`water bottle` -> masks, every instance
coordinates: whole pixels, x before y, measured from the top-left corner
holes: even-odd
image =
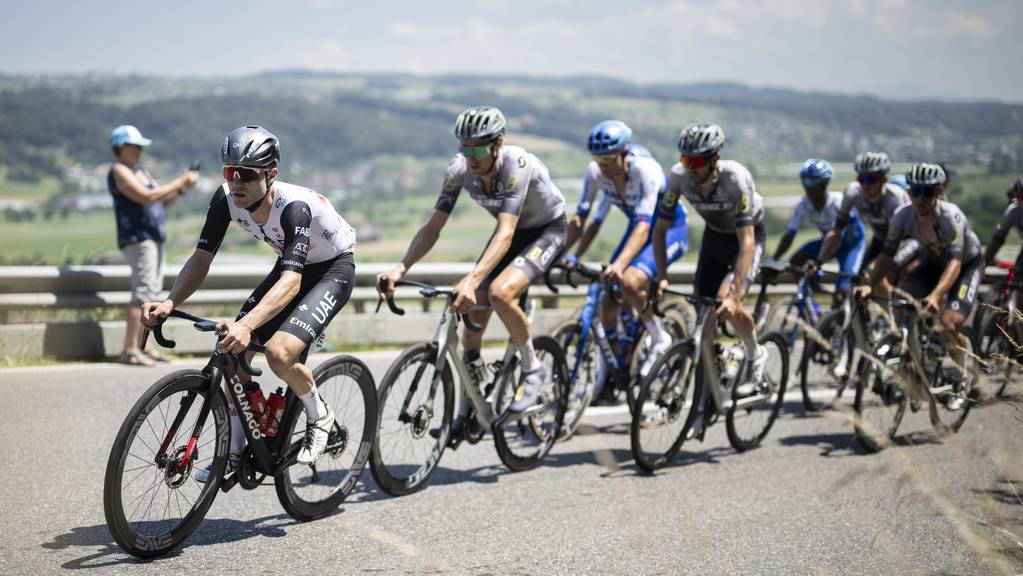
[[[259,384],[251,380],[249,383],[245,384],[243,389],[252,409],[257,421],[261,420],[265,412],[267,403]]]
[[[280,422],[285,408],[285,401],[282,387],[278,387],[276,391],[267,399],[266,406],[266,410],[260,424],[260,429],[263,435],[270,438],[275,437],[279,429]]]
[[[726,351],[726,357],[724,365],[725,379],[732,380],[738,375],[739,370],[745,359],[745,353],[742,347],[735,345],[731,345]]]

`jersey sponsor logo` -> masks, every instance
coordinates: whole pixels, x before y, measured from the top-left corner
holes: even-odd
[[[311,336],[315,338],[317,334],[315,330],[307,323],[293,316],[289,319],[289,323],[298,327],[303,330]]]
[[[300,269],[304,269],[304,264],[300,262],[291,260],[283,260],[281,263],[282,266],[293,267]]]
[[[286,202],[285,198],[280,197],[279,196],[275,202],[275,208],[279,208],[283,207]]]
[[[517,158],[517,164],[519,168],[525,168],[526,166],[526,158],[522,156],[521,156]]]
[[[321,325],[325,323],[329,313],[333,310],[337,303],[333,295],[329,292],[325,291],[312,315]]]
[[[517,256],[513,262],[513,266],[521,268],[525,266],[526,262],[524,258],[521,256]]]
[[[534,246],[530,252],[527,257],[531,260],[536,261],[540,258],[543,252],[542,248],[538,246]]]
[[[327,230],[323,230],[321,234],[322,237],[327,240],[331,240],[335,233],[334,231]]]
[[[520,176],[514,175],[508,177],[507,182],[504,189],[507,190],[514,190],[517,184],[520,179]],[[501,190],[500,182],[498,188],[500,193]]]
[[[302,243],[296,243],[293,250],[297,254],[302,254],[304,255],[308,253],[309,248],[308,244]]]
[[[443,190],[449,192],[453,192],[459,188],[459,184],[456,178],[452,176],[447,176],[443,186]]]
[[[208,240],[204,238],[200,238],[198,241],[198,245],[201,246],[207,246],[209,242],[208,241]]]
[[[300,227],[295,227],[295,232],[293,232],[297,235],[305,236],[309,236],[309,228],[307,227],[302,227],[298,226]]]
[[[238,218],[237,221],[242,227],[248,229],[250,225],[248,221],[246,219],[242,218]]]

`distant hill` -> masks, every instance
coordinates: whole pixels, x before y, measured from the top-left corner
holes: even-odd
[[[1023,105],[988,102],[964,103],[891,101],[870,97],[753,88],[735,84],[641,85],[611,79],[583,77],[558,79],[517,76],[418,76],[387,74],[330,74],[284,71],[239,78],[209,79],[174,79],[134,76],[0,76],[0,162],[11,178],[31,179],[46,174],[58,174],[65,163],[95,164],[110,159],[105,141],[112,127],[120,123],[135,123],[155,142],[150,155],[182,166],[196,157],[215,165],[220,141],[229,129],[247,123],[261,123],[281,135],[287,160],[320,170],[342,170],[379,155],[448,156],[455,150],[449,129],[457,112],[471,104],[492,103],[507,113],[512,131],[582,146],[588,129],[601,118],[619,117],[632,125],[638,137],[664,161],[675,159],[674,141],[680,128],[691,121],[707,119],[721,123],[728,136],[728,155],[754,162],[793,162],[813,155],[846,162],[865,149],[885,149],[897,162],[930,159],[987,166],[996,173],[1023,168]]]

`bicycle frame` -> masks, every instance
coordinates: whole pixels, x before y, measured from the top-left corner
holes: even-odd
[[[619,371],[626,369],[624,358],[619,358],[614,351],[606,334],[606,330],[598,312],[599,304],[605,290],[604,283],[595,280],[589,286],[586,299],[581,309],[579,318],[581,323],[580,337],[576,347],[576,352],[572,368],[569,375],[569,384],[574,384],[577,379],[587,341],[592,331],[601,353],[608,365]],[[641,320],[630,308],[623,306],[619,314],[626,331],[619,340],[622,347],[623,357],[628,357],[635,349],[635,345],[630,334],[637,325],[641,324]]]

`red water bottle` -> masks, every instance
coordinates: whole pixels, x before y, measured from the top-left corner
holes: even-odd
[[[254,414],[256,416],[257,422],[261,420],[266,409],[266,400],[259,384],[253,381],[251,381],[244,386],[244,391],[249,401]]]
[[[267,399],[265,416],[260,427],[263,434],[267,437],[275,437],[278,431],[285,407],[285,401],[282,388],[278,387],[276,391]]]

